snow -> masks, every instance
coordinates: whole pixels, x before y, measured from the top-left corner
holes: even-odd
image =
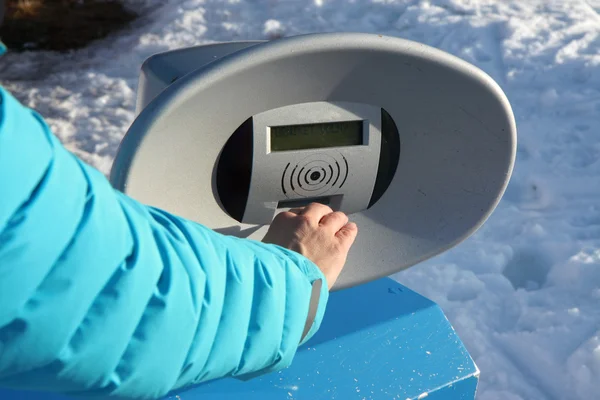
[[[399,281],[440,303],[481,370],[478,399],[596,399],[600,388],[600,269],[600,0],[540,1],[443,0],[313,0],[174,0],[167,3],[157,0],[130,0],[131,5],[145,13],[130,30],[69,54],[39,53],[9,54],[0,61],[0,82],[28,105],[42,113],[68,148],[107,174],[120,140],[133,119],[138,70],[143,60],[151,54],[170,49],[216,41],[271,38],[311,32],[338,31],[375,32],[419,41],[459,56],[486,71],[502,86],[513,106],[519,131],[519,148],[513,177],[502,203],[481,230],[464,243],[438,257],[395,276]]]

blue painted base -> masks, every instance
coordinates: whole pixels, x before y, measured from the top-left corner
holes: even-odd
[[[320,399],[362,400],[419,399],[436,400],[457,399],[474,400],[479,371],[460,340],[440,309],[436,304],[388,278],[384,278],[364,285],[331,294],[326,316],[318,333],[300,349],[291,367],[283,371],[262,376],[246,382],[233,379],[225,379],[211,382],[168,396],[169,399],[198,400],[246,399],[250,400],[279,399],[315,400]],[[0,399],[58,400],[62,397],[27,392],[0,391]]]

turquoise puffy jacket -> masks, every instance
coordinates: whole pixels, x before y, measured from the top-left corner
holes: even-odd
[[[325,282],[324,276],[314,264],[301,255],[278,246],[221,235],[201,225],[139,203],[112,188],[104,176],[65,150],[38,114],[22,106],[0,87],[0,386],[60,392],[83,396],[111,395],[117,398],[157,398],[177,388],[226,376],[246,378],[283,368],[290,364],[299,344],[309,339],[319,327],[328,298],[327,285],[314,292],[319,300],[314,322],[310,325],[309,306],[314,282]]]

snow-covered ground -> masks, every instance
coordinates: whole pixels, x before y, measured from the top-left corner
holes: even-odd
[[[144,15],[131,30],[68,55],[48,53],[10,54],[0,60],[0,83],[15,93],[17,97],[43,114],[68,148],[107,174],[120,140],[132,121],[138,71],[143,59],[156,52],[207,42],[266,38],[312,32],[335,31],[375,32],[419,41],[450,52],[480,67],[494,78],[506,92],[516,116],[519,135],[519,148],[513,177],[503,201],[486,225],[470,239],[443,255],[395,276],[398,280],[441,304],[482,371],[478,399],[597,399],[600,392],[600,0],[527,1],[507,0],[352,0],[169,0],[128,0],[133,7],[144,8]]]

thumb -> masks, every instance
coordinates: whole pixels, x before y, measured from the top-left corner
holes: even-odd
[[[358,233],[358,229],[357,225],[353,222],[349,222],[342,227],[336,234],[336,236],[345,247],[348,250],[354,242]]]

